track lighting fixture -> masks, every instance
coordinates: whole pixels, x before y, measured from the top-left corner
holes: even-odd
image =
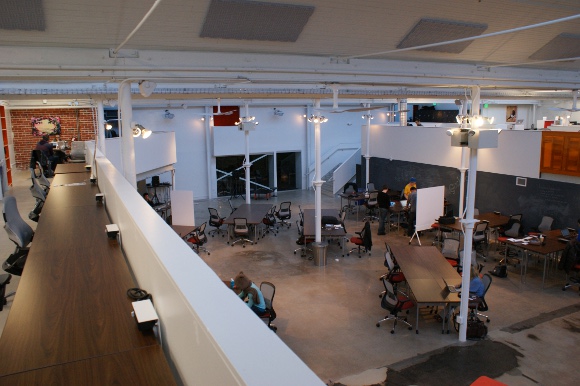
[[[174,114],[170,112],[170,111],[166,109],[165,111],[164,118],[167,119],[172,119],[174,118]]]

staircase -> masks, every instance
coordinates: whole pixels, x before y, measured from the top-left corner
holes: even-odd
[[[334,171],[341,165],[336,165],[332,170],[322,177],[322,180],[325,181],[321,188],[321,194],[326,196],[333,197],[334,197],[333,186],[333,175]],[[353,175],[353,181],[354,179],[355,175],[354,177]]]

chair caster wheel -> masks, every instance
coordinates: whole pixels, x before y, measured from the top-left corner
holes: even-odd
[[[380,327],[380,324],[378,323],[376,323],[376,327]]]
[[[233,243],[231,246],[234,247]]]
[[[490,319],[487,319],[486,322],[489,323],[490,323]]]
[[[411,332],[412,328],[413,327],[408,327],[408,331],[409,329]]]
[[[208,254],[207,252],[208,256],[210,255],[209,251]]]
[[[391,330],[391,334],[394,334],[396,332],[393,330]]]
[[[245,248],[245,245],[243,245],[243,248]]]

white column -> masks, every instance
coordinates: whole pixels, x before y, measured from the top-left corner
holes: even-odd
[[[106,156],[105,133],[105,121],[104,117],[103,104],[102,100],[97,100],[97,136],[96,140],[98,144],[98,149]]]
[[[460,193],[459,204],[459,212],[458,216],[463,216],[465,205],[465,176],[467,169],[468,155],[469,153],[465,147],[461,147],[461,156],[460,177],[460,185],[459,189]],[[467,101],[465,101],[462,106],[460,113],[460,115],[467,116]],[[461,125],[461,129],[465,129],[467,125],[465,120],[463,118]]]
[[[206,160],[207,170],[206,174],[207,176],[208,192],[207,192],[210,199],[215,197],[214,194],[214,188],[216,185],[216,175],[215,168],[212,167],[212,152],[210,142],[213,124],[212,116],[208,115],[209,113],[213,112],[213,107],[205,106],[204,112],[206,115],[203,121],[205,136],[205,146]]]
[[[119,122],[121,123],[121,153],[123,169],[123,174],[126,179],[135,189],[137,188],[136,181],[135,156],[134,149],[134,143],[131,124],[133,119],[132,114],[131,87],[130,81],[123,81],[119,86],[119,108],[121,119]]]
[[[325,181],[321,181],[321,168],[320,131],[320,121],[316,119],[314,123],[315,135],[315,179],[313,183],[315,190],[315,241],[320,244],[321,240],[321,225],[322,227],[321,218],[321,187],[324,182]],[[315,110],[320,110],[320,100],[315,100]]]
[[[366,115],[367,122],[366,139],[366,152],[365,156],[366,162],[366,185],[367,187],[370,181],[370,156],[371,158],[370,151],[370,129],[372,116],[371,114],[371,110],[369,109]]]
[[[461,221],[465,226],[465,230],[463,254],[463,259],[461,263],[463,268],[462,281],[462,293],[460,305],[460,319],[459,342],[466,342],[467,319],[469,310],[468,305],[470,277],[471,257],[472,250],[473,230],[475,222],[474,217],[474,208],[477,165],[477,148],[471,148],[470,153],[469,174],[467,192],[466,214],[465,219]],[[480,90],[479,86],[472,87],[472,116],[479,115]]]
[[[246,203],[250,205],[251,199],[250,176],[250,166],[251,168],[249,149],[249,131],[245,129],[244,133],[245,137],[245,161],[244,165],[245,171],[245,181]],[[247,101],[245,104],[245,120],[249,119],[249,109]]]
[[[400,116],[399,117],[401,126],[406,126],[407,124],[407,112],[403,110],[407,110],[407,99],[398,99],[399,105],[399,111],[403,111],[405,112],[400,112]]]

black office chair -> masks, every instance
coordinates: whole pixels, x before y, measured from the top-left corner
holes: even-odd
[[[51,163],[45,153],[44,153],[40,150],[32,150],[31,155],[31,160],[30,162],[38,163],[43,171],[45,175],[45,177],[52,177],[54,176],[54,172],[53,172]]]
[[[44,203],[46,199],[47,195],[46,191],[41,187],[37,179],[32,179],[32,187],[30,188],[32,195],[36,200],[35,205],[32,210],[29,214],[29,219],[33,221],[38,222]]]
[[[260,291],[262,292],[266,306],[266,312],[259,317],[265,321],[270,329],[275,332],[277,331],[277,327],[271,323],[276,319],[276,313],[273,307],[273,301],[275,293],[275,286],[270,282],[263,281],[260,285]]]
[[[283,226],[287,226],[289,228],[291,227],[291,223],[288,221],[291,217],[291,202],[287,201],[288,202],[282,202],[279,207],[278,211],[276,211],[276,217],[280,220],[280,224]]]
[[[214,237],[216,233],[221,234],[223,238],[227,233],[228,232],[220,228],[224,224],[225,217],[220,217],[219,212],[214,208],[208,208],[209,214],[210,214],[209,225],[215,228],[211,230],[207,233],[213,237]]]
[[[473,233],[473,245],[478,254],[479,252],[483,258],[485,263],[487,256],[489,248],[489,222],[485,221],[481,221],[475,225]]]
[[[393,287],[396,292],[398,284],[406,282],[405,274],[400,270],[400,268],[395,262],[390,246],[386,242],[385,244],[386,248],[384,264],[388,269],[388,272],[379,278],[381,281],[385,279],[390,282],[393,286]],[[380,297],[384,296],[385,292],[384,290],[379,296]]]
[[[188,244],[193,249],[199,254],[200,251],[203,251],[210,255],[210,253],[204,245],[208,241],[207,237],[205,233],[206,224],[205,221],[202,225],[188,236],[186,236],[186,240]]]
[[[563,291],[573,286],[580,287],[580,245],[576,242],[572,241],[567,244],[561,256],[560,260],[558,264],[558,269],[565,271],[566,275],[566,284],[562,288]]]
[[[262,220],[262,224],[264,224],[265,228],[264,233],[268,233],[272,232],[277,237],[278,229],[275,213],[276,206],[272,206],[268,211]]]
[[[371,256],[372,238],[370,226],[370,222],[366,221],[363,229],[359,232],[355,232],[356,236],[350,237],[350,242],[355,243],[356,247],[351,249],[347,254],[348,257],[353,251],[357,250],[360,259],[361,255],[361,248],[364,248],[366,254],[367,251]]]
[[[0,310],[1,312],[3,310],[3,306],[7,304],[7,299],[15,294],[15,292],[12,292],[6,295],[6,286],[10,283],[12,276],[11,274],[4,274],[0,275]]]
[[[241,242],[244,249],[247,242],[253,245],[253,241],[249,239],[250,234],[250,230],[247,224],[247,218],[234,218],[234,224],[233,233],[236,238],[231,244],[233,248],[236,243]]]
[[[363,217],[363,221],[369,221],[373,222],[375,220],[379,220],[378,215],[377,217],[376,211],[378,208],[378,193],[379,192],[375,191],[369,194],[369,197],[366,201],[364,205],[366,206],[367,210],[367,211],[364,218]]]
[[[401,292],[394,289],[392,284],[384,277],[382,280],[385,290],[384,296],[381,299],[381,307],[389,311],[389,315],[377,322],[375,326],[379,327],[382,322],[390,320],[395,320],[390,334],[395,334],[395,329],[398,322],[406,324],[409,330],[412,330],[412,325],[408,322],[406,317],[402,318],[398,316],[398,312],[404,311],[408,313],[410,309],[414,307],[415,303],[407,296]]]
[[[7,272],[14,275],[21,276],[29,250],[28,246],[32,240],[34,235],[34,231],[22,218],[19,213],[15,197],[7,195],[4,199],[4,205],[3,214],[5,223],[4,227],[10,240],[14,242],[16,246],[15,250],[6,260],[2,265],[2,269]]]
[[[294,254],[297,254],[297,251],[301,251],[301,257],[306,257],[306,253],[308,252],[312,252],[312,249],[308,248],[307,249],[307,244],[314,242],[315,240],[311,238],[306,238],[304,235],[303,231],[303,227],[300,222],[297,219],[296,224],[298,232],[298,239],[296,240],[296,244],[300,246],[300,247],[294,250]],[[309,256],[309,260],[313,260],[313,256]]]

